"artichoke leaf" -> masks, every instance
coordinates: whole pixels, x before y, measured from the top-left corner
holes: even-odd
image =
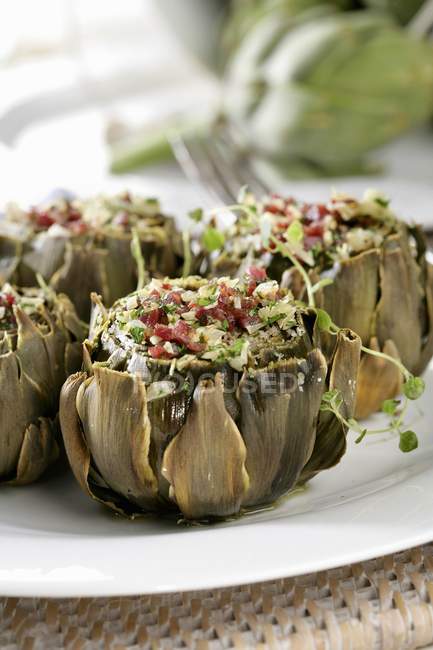
[[[325,385],[327,366],[325,358],[319,350],[313,350],[303,359],[291,359],[264,370],[260,370],[243,376],[239,388],[239,397],[241,405],[241,413],[242,431],[247,449],[246,469],[250,478],[250,487],[244,501],[245,506],[272,502],[295,486],[301,472],[312,452],[315,443],[317,415]]]
[[[16,474],[16,478],[7,483],[11,485],[25,485],[36,481],[59,456],[59,451],[57,443],[58,428],[56,424],[47,418],[39,418],[38,425],[31,423],[25,431],[22,445],[19,456]]]
[[[18,335],[17,346],[15,352],[19,365],[21,373],[33,384],[35,391],[39,393],[42,400],[45,405],[45,409],[53,407],[57,396],[54,393],[54,387],[51,363],[50,355],[45,340],[47,333],[45,336],[39,327],[21,308],[14,306],[14,313],[17,323]],[[47,327],[51,329],[50,321],[46,321]],[[61,386],[62,380],[59,381]]]
[[[47,282],[52,276],[61,266],[63,262],[66,247],[68,243],[68,236],[64,237],[52,237],[48,233],[44,232],[38,235],[30,242],[25,245],[21,261],[20,280],[25,286],[30,286],[36,284],[36,274],[40,274]]]
[[[192,400],[192,395],[187,391],[182,390],[153,399],[148,399],[148,414],[151,425],[151,463],[158,480],[159,491],[168,501],[169,495],[169,484],[162,473],[163,455],[168,445],[171,441],[178,433],[185,423]]]
[[[415,375],[421,374],[427,366],[433,354],[433,265],[429,263],[426,266],[426,274],[425,297],[427,316],[427,333],[422,343],[422,348],[420,358],[413,371]]]
[[[82,425],[85,439],[95,466],[108,486],[114,491],[146,511],[155,511],[158,505],[157,481],[149,461],[150,435],[151,426],[148,416],[145,384],[136,376],[94,365],[93,375],[80,386],[77,396],[77,409]]]
[[[353,416],[357,394],[357,388],[356,379],[360,362],[360,355],[361,341],[359,337],[349,330],[340,330],[337,336],[337,341],[332,359],[328,382],[329,390],[338,389],[343,400],[341,408],[342,415],[347,419]],[[319,471],[333,467],[340,461],[346,450],[346,430],[334,415],[328,412],[320,412],[317,428],[315,444],[312,454],[301,476],[301,482],[304,483],[309,480]]]
[[[223,378],[218,372],[214,378],[200,379],[194,392],[192,405],[185,424],[166,449],[163,459],[162,473],[171,485],[171,495],[175,500],[186,518],[193,519],[230,516],[238,512],[248,486],[248,477],[245,467],[246,450],[244,442],[237,426],[225,408]]]
[[[324,309],[326,309],[335,323],[340,327],[349,328],[357,332],[364,344],[368,344],[374,321],[374,316],[377,300],[379,277],[379,251],[373,249],[341,262],[340,267],[336,272],[333,283],[325,287],[321,291]]]
[[[14,280],[19,266],[21,250],[21,243],[17,240],[11,238],[0,234],[0,285]]]
[[[37,422],[39,417],[45,415],[49,410],[46,398],[37,387],[22,370],[15,352],[11,351],[0,356],[0,411],[1,415],[0,434],[0,480],[7,480],[15,476],[19,457],[27,427],[32,422]]]
[[[395,397],[401,393],[403,379],[401,373],[395,365],[385,359],[383,359],[365,354],[362,357],[359,369],[357,384],[356,418],[361,419],[369,416],[370,414],[380,410],[384,401]],[[392,357],[398,359],[400,358],[396,345],[392,340],[387,340],[382,351]],[[369,346],[371,350],[380,351],[380,347],[376,337],[371,339]]]
[[[408,251],[406,239],[403,233],[388,238],[382,257],[380,267],[380,297],[376,311],[376,334],[379,344],[383,348],[387,340],[393,340],[402,362],[411,372],[417,367],[421,353],[422,336],[420,319],[421,305],[421,297],[419,278],[419,269]]]
[[[90,296],[93,290],[101,294],[105,300],[108,293],[108,281],[106,275],[106,260],[108,252],[90,245],[82,247],[69,243],[66,247],[63,265],[52,275],[49,285],[58,293],[64,293],[71,299],[75,306],[79,317],[85,321],[89,320],[91,307]]]
[[[77,400],[77,394],[82,384],[87,380],[88,376],[86,372],[79,372],[73,375],[69,376],[62,388],[60,399],[59,419],[65,448],[69,463],[76,479],[83,491],[93,499],[109,507],[120,514],[128,516],[134,516],[142,514],[139,508],[134,509],[133,504],[123,499],[109,488],[93,465],[89,448],[86,442],[81,421],[79,417],[76,404]]]

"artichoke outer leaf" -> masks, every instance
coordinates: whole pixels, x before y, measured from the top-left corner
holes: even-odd
[[[191,403],[192,397],[187,391],[181,391],[153,399],[148,399],[148,414],[151,425],[151,463],[158,480],[159,493],[169,501],[169,484],[162,473],[163,456],[166,449],[171,441],[178,433],[185,423]]]
[[[40,274],[47,281],[62,266],[66,247],[68,243],[68,237],[51,237],[46,233],[42,233],[25,244],[20,266],[20,271],[21,275],[20,282],[24,281],[24,286],[36,284],[36,274]]]
[[[349,418],[353,416],[357,392],[357,377],[359,368],[361,341],[359,337],[351,331],[346,329],[339,332],[337,336],[337,341],[331,363],[328,381],[329,390],[338,389],[343,399],[341,408],[343,416]],[[341,423],[331,412],[320,412],[314,449],[310,458],[299,480],[304,483],[312,478],[320,471],[333,467],[340,461],[346,450],[346,430]]]
[[[379,264],[380,258],[379,253],[376,249],[372,249],[342,262],[335,276],[334,282],[321,290],[321,294],[324,308],[339,327],[349,328],[357,332],[363,343],[367,345],[371,336],[377,299],[379,279]]]
[[[376,311],[376,334],[380,347],[384,346],[387,340],[392,340],[397,348],[402,363],[412,372],[417,367],[421,354],[422,337],[420,317],[422,297],[419,276],[419,268],[409,252],[407,241],[407,236],[403,231],[396,235],[388,238],[382,256],[380,267],[380,297]]]
[[[402,374],[396,366],[385,359],[363,354],[359,369],[358,378],[356,408],[355,412],[356,418],[361,419],[368,417],[372,413],[379,411],[383,403],[387,399],[392,399],[401,393],[403,382]],[[400,359],[396,344],[391,340],[387,340],[382,351],[395,359]],[[380,352],[380,348],[377,338],[373,337],[369,344],[370,349]]]
[[[48,337],[53,337],[52,320],[46,321],[49,328],[48,334],[43,334],[39,326],[19,307],[13,307],[18,329],[18,339],[15,353],[19,363],[21,371],[34,386],[36,391],[40,393],[46,409],[53,409],[58,395],[55,395],[53,375],[59,368],[59,363],[56,358],[56,342]],[[56,384],[60,387],[65,377],[61,377]],[[64,337],[60,335],[60,345],[65,344]],[[48,339],[48,347],[45,340]]]
[[[326,360],[321,352],[317,349],[310,352],[305,359],[289,359],[267,369],[256,371],[249,377],[244,373],[239,388],[239,396],[241,407],[241,428],[247,449],[246,469],[250,478],[250,487],[244,501],[244,505],[249,506],[271,503],[294,487],[313,450],[316,436],[317,418],[326,380],[327,368]]]
[[[48,406],[44,396],[38,389],[36,384],[23,372],[15,352],[10,352],[0,355],[0,411],[1,415],[0,432],[0,480],[8,480],[15,476],[18,462],[26,430],[30,422],[37,422],[38,418],[48,412]]]
[[[78,390],[76,404],[85,440],[90,452],[93,464],[111,490],[127,499],[144,511],[156,511],[159,505],[157,480],[149,462],[150,432],[151,428],[147,410],[147,402],[145,385],[138,376],[94,365],[92,376],[82,383]]]
[[[415,375],[419,375],[424,371],[433,355],[433,265],[427,262],[426,267],[425,301],[426,302],[427,322],[427,332],[422,344],[421,354],[418,362],[413,371]]]
[[[83,491],[93,499],[112,509],[119,514],[126,516],[134,516],[142,514],[139,509],[133,507],[131,503],[123,499],[108,488],[105,482],[92,465],[91,455],[85,439],[82,424],[78,415],[76,404],[78,390],[88,377],[87,373],[79,372],[68,377],[61,390],[59,415],[61,431],[68,460],[76,479]]]
[[[217,373],[214,379],[200,379],[194,392],[192,405],[185,424],[166,450],[164,455],[162,472],[171,485],[171,493],[185,517],[189,519],[197,519],[213,517],[226,517],[238,513],[249,483],[248,476],[245,467],[246,447],[238,428],[226,409],[224,402],[224,386],[221,374]]]
[[[89,321],[91,303],[90,296],[92,291],[102,294],[104,299],[109,298],[108,283],[105,268],[105,261],[108,255],[108,251],[90,246],[81,247],[68,243],[65,250],[64,263],[51,277],[50,286],[58,293],[65,293],[73,302],[80,318],[85,321]]]
[[[37,480],[46,470],[50,465],[56,461],[59,455],[59,449],[57,443],[58,428],[55,423],[47,418],[40,418],[38,424],[30,424],[25,431],[17,467],[16,478],[9,482],[10,485],[24,485],[29,484]]]
[[[22,245],[19,241],[4,235],[0,235],[0,286],[7,282],[15,281],[15,277],[17,273],[19,265]]]

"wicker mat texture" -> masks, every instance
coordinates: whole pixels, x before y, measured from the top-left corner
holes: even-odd
[[[195,648],[199,650],[215,650],[230,648],[271,648],[293,650],[369,650],[390,649],[401,650],[424,647],[433,642],[433,544],[389,556],[316,574],[225,589],[154,596],[60,600],[0,598],[0,649],[5,650],[47,650],[64,648],[72,650],[100,650]]]

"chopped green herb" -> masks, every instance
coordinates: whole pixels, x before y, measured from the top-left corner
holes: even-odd
[[[137,326],[130,328],[130,333],[136,344],[141,344],[143,340],[144,336],[144,328]]]
[[[222,248],[225,242],[225,237],[223,233],[214,227],[210,226],[204,231],[202,239],[202,243],[208,252],[212,252],[221,248]]]

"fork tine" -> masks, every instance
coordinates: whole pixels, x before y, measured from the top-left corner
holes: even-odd
[[[179,164],[190,181],[205,189],[215,202],[236,203],[241,187],[246,186],[260,198],[269,193],[269,189],[266,185],[258,176],[252,167],[248,158],[241,150],[229,132],[227,128],[221,126],[212,130],[211,137],[192,136],[186,139],[177,135],[170,138],[171,145],[175,156]]]
[[[222,144],[221,149],[226,152],[234,152],[235,158],[233,161],[238,173],[237,175],[241,186],[247,186],[259,198],[270,193],[270,189],[262,179],[258,175],[253,168],[249,156],[244,154],[241,150],[231,134],[228,128],[219,130],[219,139]]]
[[[215,165],[210,159],[209,155],[202,142],[196,137],[192,137],[185,139],[177,135],[170,137],[170,142],[176,159],[188,179],[193,183],[202,188],[204,187],[215,203],[232,203],[232,195],[221,180],[220,175],[215,173]]]

